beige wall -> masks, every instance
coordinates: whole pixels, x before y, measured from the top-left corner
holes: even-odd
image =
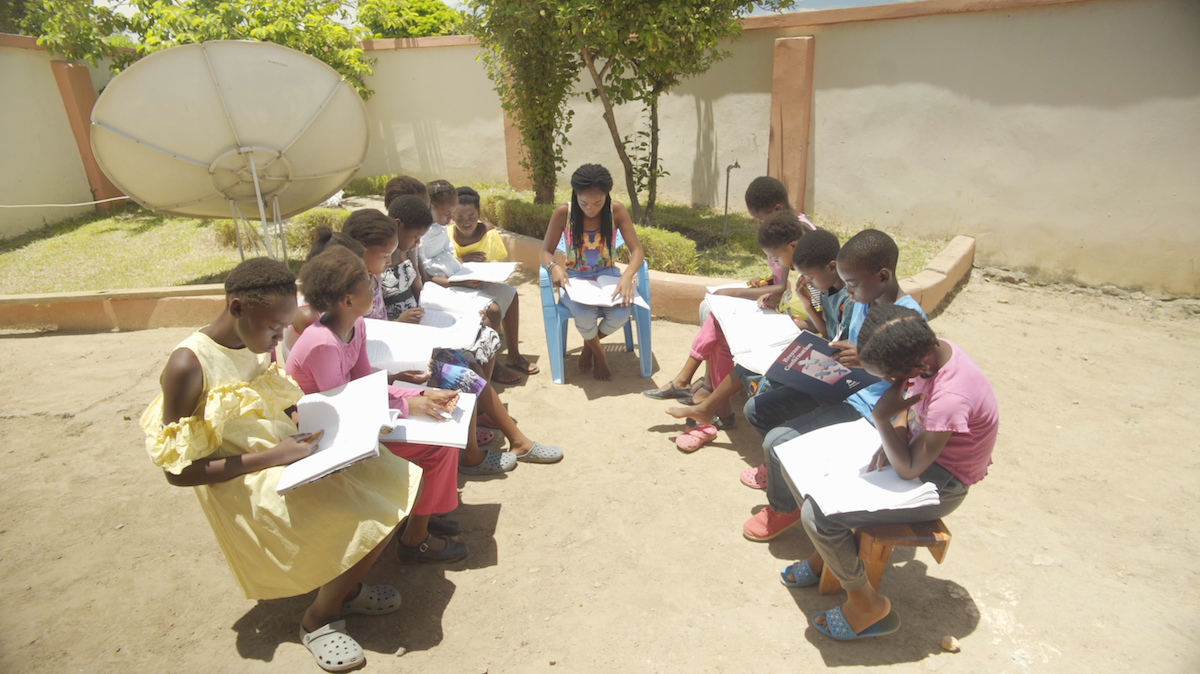
[[[0,105],[0,204],[42,204],[87,202],[93,199],[78,149],[50,65],[50,58],[44,51],[0,46]],[[55,223],[65,218],[92,212],[92,207],[73,208],[13,209],[0,207],[0,237],[9,238],[40,226],[45,222]]]
[[[441,47],[370,51],[368,55],[377,60],[368,85],[376,92],[367,102],[371,133],[371,142],[361,175],[367,176],[407,172],[425,181],[442,177],[456,184],[486,180],[507,183],[507,174],[502,109],[483,66],[475,60],[479,49],[474,46]]]

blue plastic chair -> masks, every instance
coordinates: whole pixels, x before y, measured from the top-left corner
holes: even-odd
[[[539,268],[539,281],[544,322],[553,383],[564,384],[564,362],[566,349],[568,324],[573,316],[569,309],[556,300],[555,289],[546,268]],[[651,311],[633,304],[631,319],[624,326],[626,351],[633,351],[634,345],[632,323],[636,323],[641,377],[650,377],[652,369],[651,332]],[[636,291],[646,303],[650,306],[650,287],[647,264],[644,259],[636,274]],[[623,246],[624,242],[619,232],[614,232],[616,236],[615,247]],[[556,250],[565,252],[565,237],[561,237]]]

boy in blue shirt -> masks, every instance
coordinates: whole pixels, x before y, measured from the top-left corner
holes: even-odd
[[[847,295],[854,303],[849,323],[848,338],[830,344],[839,349],[838,360],[848,367],[861,367],[856,346],[859,331],[871,307],[883,304],[896,304],[914,309],[924,317],[924,312],[914,298],[902,294],[895,272],[899,251],[893,239],[882,231],[869,229],[858,233],[844,244],[838,254],[836,266],[839,277],[844,281]],[[751,541],[769,541],[800,520],[799,505],[787,486],[775,448],[812,430],[861,418],[872,420],[872,409],[889,385],[885,380],[852,395],[845,401],[834,404],[819,403],[809,411],[766,434],[763,445],[767,479],[768,506],[745,522],[743,535]],[[787,398],[806,395],[784,386],[760,394],[754,398],[757,409],[770,409],[788,404]]]

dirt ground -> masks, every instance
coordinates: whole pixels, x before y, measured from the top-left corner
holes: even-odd
[[[744,540],[739,527],[766,499],[738,482],[738,472],[761,461],[758,438],[743,420],[709,447],[685,456],[671,442],[681,427],[639,391],[665,381],[682,363],[695,327],[656,321],[654,381],[638,378],[636,356],[611,345],[616,380],[604,384],[570,371],[564,386],[551,383],[535,284],[521,285],[522,345],[544,372],[500,394],[529,435],[565,447],[566,460],[555,466],[522,465],[504,478],[463,480],[460,520],[471,555],[448,567],[401,567],[389,550],[367,578],[398,587],[405,606],[390,617],[348,619],[373,672],[789,672],[888,665],[896,672],[1200,672],[1200,454],[1197,450],[1200,319],[1155,303],[1013,287],[976,276],[932,325],[969,351],[990,377],[1001,405],[1001,433],[990,474],[946,522],[955,536],[943,566],[925,551],[897,550],[881,586],[903,618],[902,630],[888,637],[847,644],[828,641],[807,624],[807,616],[845,600],[780,585],[778,570],[812,550],[799,526],[767,545]],[[137,418],[155,394],[163,361],[188,328],[116,334],[0,335],[0,672],[318,672],[296,635],[299,618],[310,597],[258,602],[243,599],[190,489],[170,487],[145,455]],[[943,653],[938,643],[945,634],[959,638],[962,653]]]

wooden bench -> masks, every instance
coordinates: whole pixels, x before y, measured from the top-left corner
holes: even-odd
[[[882,575],[894,547],[927,547],[939,565],[943,561],[952,535],[940,519],[933,521],[904,524],[878,524],[861,527],[855,530],[855,539],[858,546],[858,557],[864,561],[869,584],[878,591]],[[826,565],[823,569],[819,585],[819,594],[834,594],[841,588],[840,583]]]

